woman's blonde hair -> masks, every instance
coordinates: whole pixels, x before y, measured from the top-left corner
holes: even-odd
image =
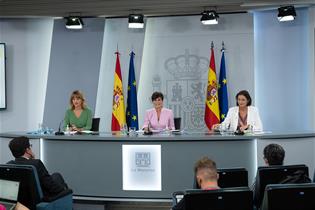
[[[72,101],[74,98],[81,99],[82,101],[82,108],[85,109],[87,107],[85,98],[82,92],[78,90],[76,90],[72,92],[70,99],[70,106],[73,111],[75,107],[74,106],[72,102]]]

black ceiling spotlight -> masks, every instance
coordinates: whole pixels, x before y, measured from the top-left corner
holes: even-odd
[[[128,27],[131,28],[143,28],[144,26],[144,16],[141,14],[130,14],[128,18],[128,24],[129,22]]]
[[[84,24],[81,18],[80,17],[70,16],[65,18],[66,20],[66,28],[68,29],[72,29],[76,30],[78,29],[82,29]]]
[[[294,6],[286,6],[278,8],[278,20],[282,22],[283,21],[292,21],[294,20],[296,16],[296,12]]]
[[[201,24],[207,25],[211,25],[218,24],[218,20],[219,16],[215,10],[212,10],[208,11],[207,10],[203,12],[200,20],[203,23]]]

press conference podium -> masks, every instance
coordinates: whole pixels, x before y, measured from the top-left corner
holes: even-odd
[[[186,190],[183,197],[171,210],[253,210],[253,195],[251,190],[247,187],[236,187],[234,188],[227,188],[215,190]]]

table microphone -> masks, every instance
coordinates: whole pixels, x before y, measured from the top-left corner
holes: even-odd
[[[64,132],[61,131],[61,125],[64,120],[62,120],[59,125],[58,130],[59,131],[55,132],[55,135],[64,135]]]

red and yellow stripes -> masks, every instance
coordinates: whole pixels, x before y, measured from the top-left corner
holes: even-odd
[[[116,63],[114,79],[113,99],[112,115],[112,119],[111,130],[114,131],[120,131],[121,126],[125,124],[126,124],[126,119],[124,101],[122,80],[120,63],[119,58],[119,54],[120,53],[116,52]]]
[[[220,122],[219,102],[218,99],[218,87],[216,75],[214,52],[213,47],[211,47],[211,55],[209,68],[208,77],[207,92],[206,97],[205,116],[204,115],[205,122],[209,130],[211,130],[212,126]]]

